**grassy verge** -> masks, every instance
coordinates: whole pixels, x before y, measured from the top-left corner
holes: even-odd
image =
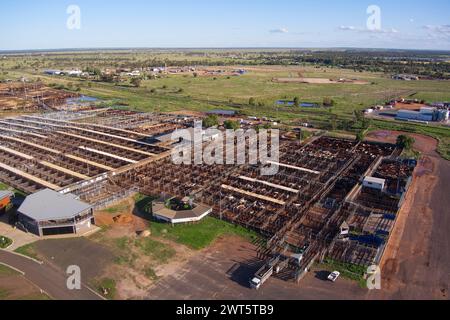
[[[11,295],[11,292],[8,290],[0,287],[0,300],[4,300],[9,296]]]
[[[168,262],[171,258],[175,256],[176,252],[174,249],[167,245],[152,239],[148,238],[140,239],[135,240],[134,245],[140,249],[143,254],[150,257],[154,260],[160,262],[158,263],[164,264]]]
[[[18,248],[15,250],[13,251],[15,252],[34,259],[39,260],[39,257],[33,246],[33,244],[29,244]]]
[[[6,276],[17,275],[18,273],[18,272],[4,265],[0,264],[0,277],[2,276]]]
[[[107,299],[112,300],[115,298],[117,289],[116,288],[116,281],[113,279],[107,278],[103,278],[99,280],[94,282],[93,286],[101,295]]]
[[[146,277],[151,280],[157,280],[158,278],[157,274],[156,273],[152,267],[147,267],[144,271]]]
[[[366,272],[366,268],[364,267],[348,263],[342,263],[328,258],[321,264],[317,264],[318,267],[326,270],[331,272],[335,271],[339,271],[341,274],[341,276],[347,279],[358,282],[358,283],[362,288],[366,288],[366,280],[363,278]]]
[[[115,214],[120,212],[124,212],[128,210],[129,209],[129,205],[127,201],[120,203],[112,207],[110,207],[106,209],[103,210],[101,210],[110,214]]]
[[[6,237],[0,235],[0,249],[5,249],[10,246],[13,242],[12,240]]]
[[[420,152],[413,150],[404,150],[401,155],[401,156],[405,158],[414,159],[418,160],[420,158],[421,154]]]
[[[32,294],[28,295],[18,298],[18,300],[33,301],[38,301],[51,300],[51,299],[48,295],[41,293],[34,293],[36,294]]]
[[[222,235],[236,235],[251,240],[257,239],[258,235],[239,226],[236,226],[226,222],[211,217],[207,217],[200,222],[195,224],[187,224],[171,226],[165,223],[155,222],[151,222],[151,231],[153,235],[166,238],[187,246],[193,249],[198,250],[208,247],[216,238]]]

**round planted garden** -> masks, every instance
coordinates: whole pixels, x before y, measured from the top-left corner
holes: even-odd
[[[11,245],[13,241],[10,239],[6,237],[2,236],[0,236],[0,249],[4,249],[8,248]]]

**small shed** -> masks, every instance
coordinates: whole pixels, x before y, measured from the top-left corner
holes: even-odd
[[[373,177],[365,177],[363,181],[363,187],[369,188],[377,190],[382,191],[385,189],[386,184],[386,180],[384,179],[377,178]]]
[[[193,204],[193,208],[188,210],[180,210],[178,211],[167,208],[164,202],[156,202],[158,201],[152,203],[152,213],[153,217],[157,220],[162,221],[173,224],[178,224],[187,223],[198,222],[207,216],[212,212],[212,208],[201,204]]]

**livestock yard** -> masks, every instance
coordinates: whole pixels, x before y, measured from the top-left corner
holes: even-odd
[[[31,83],[23,82],[0,83],[0,111],[4,112],[7,111],[32,111],[36,112],[37,110],[44,109],[50,110],[66,103],[67,98],[75,97],[75,93],[69,93],[64,91],[51,88],[39,82]]]
[[[157,138],[178,129],[192,127],[195,117],[154,113],[141,113],[104,108],[75,112],[56,112],[7,118],[0,121],[0,181],[30,194],[46,189],[75,194],[95,208],[100,209],[138,192],[150,196],[168,195],[181,198],[188,197],[199,203],[212,207],[215,217],[257,232],[267,240],[260,244],[257,253],[259,258],[278,271],[276,276],[285,280],[300,281],[312,263],[329,259],[366,267],[380,262],[410,183],[416,162],[399,158],[402,150],[393,145],[317,136],[303,143],[296,140],[281,140],[278,174],[270,176],[260,176],[261,165],[175,165],[170,157],[175,141],[161,141]],[[371,186],[367,179],[381,180],[381,186]]]

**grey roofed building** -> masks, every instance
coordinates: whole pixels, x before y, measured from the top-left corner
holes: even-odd
[[[72,217],[91,208],[91,205],[77,200],[75,196],[70,194],[65,195],[49,189],[45,189],[41,191],[31,195],[26,198],[21,206],[20,205],[19,212],[34,220],[39,221],[66,219],[74,218]]]
[[[197,222],[201,220],[212,212],[212,208],[201,204],[195,204],[194,208],[190,210],[185,210],[177,211],[167,208],[164,202],[156,201],[152,203],[152,213],[154,217],[159,220],[165,221],[174,224],[194,222]]]
[[[91,229],[91,225],[95,223],[92,206],[79,200],[73,194],[62,194],[49,189],[45,189],[27,197],[18,209],[19,221],[22,227],[30,232],[41,236],[67,234],[76,234],[83,230]]]

